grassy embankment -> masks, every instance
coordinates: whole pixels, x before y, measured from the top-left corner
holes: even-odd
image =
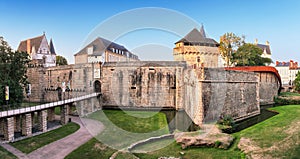
[[[300,138],[300,106],[296,105],[292,105],[288,106],[283,106],[271,108],[271,110],[279,112],[279,114],[269,119],[234,134],[233,135],[237,138],[229,150],[224,150],[212,148],[204,148],[194,147],[184,150],[182,150],[180,146],[174,142],[163,148],[152,152],[132,154],[128,153],[119,153],[117,158],[133,158],[135,155],[142,159],[146,159],[157,158],[163,156],[168,156],[181,157],[189,159],[206,158],[243,158],[246,156],[236,147],[241,137],[246,138],[252,141],[250,146],[254,147],[259,151],[248,152],[248,155],[264,157],[264,156],[282,158],[295,158],[300,155],[299,136]],[[94,139],[89,142],[78,149],[68,156],[68,158],[80,158],[84,157],[99,158],[107,158],[116,151]],[[144,150],[148,151],[152,149],[155,149],[160,145],[166,142],[170,144],[170,139],[167,139],[155,142],[144,145],[137,148],[139,150]],[[107,113],[109,119],[113,119],[118,125],[120,127],[122,126],[124,121],[128,121],[126,116],[121,117],[122,122],[113,117],[114,112]],[[132,130],[130,124],[126,123],[126,129]],[[101,157],[97,156],[101,155]]]
[[[116,149],[125,149],[131,144],[140,140],[146,139],[153,136],[158,136],[169,133],[168,126],[165,114],[161,113],[154,112],[138,111],[131,111],[109,110],[105,110],[103,111],[99,111],[92,114],[89,117],[93,119],[101,121],[105,125],[105,130],[99,134],[96,138],[100,140],[102,143],[94,138],[71,153],[67,158],[87,158],[85,157],[94,158],[109,158],[116,150],[109,148],[103,144],[104,143],[113,147]],[[127,157],[132,154],[119,154]]]
[[[42,134],[32,137],[26,139],[11,143],[11,145],[23,152],[27,154],[33,151],[50,143],[56,141],[69,135],[73,133],[79,129],[80,127],[78,124],[74,123],[69,123],[59,128]]]

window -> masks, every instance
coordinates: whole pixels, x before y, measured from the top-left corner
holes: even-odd
[[[198,56],[197,59],[197,63],[200,63],[200,56]]]
[[[87,53],[89,54],[93,54],[93,47],[92,46],[87,48]]]

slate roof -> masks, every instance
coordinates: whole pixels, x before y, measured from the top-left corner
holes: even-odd
[[[290,62],[278,62],[278,64],[276,64],[276,67],[280,66],[284,66],[289,67],[290,66]]]
[[[21,41],[19,45],[17,50],[21,52],[27,52],[27,40],[30,40],[30,52],[33,50],[31,50],[34,45],[35,49],[39,49],[43,38],[44,38],[45,34],[43,34],[43,35],[29,39]]]
[[[112,48],[117,49],[123,51],[127,51],[129,52],[124,46],[120,45],[103,38],[99,37],[97,38],[85,47],[82,49],[77,53],[75,55],[87,54],[87,48],[93,46],[93,54],[91,55],[102,55],[105,50],[109,50],[112,51]]]
[[[57,55],[56,54],[52,40],[51,38],[50,40],[50,44],[49,45],[51,54]]]
[[[265,52],[269,55],[271,55],[271,52],[270,47],[271,46],[262,44],[258,44],[256,45],[264,51],[265,50],[267,51]]]
[[[175,43],[175,44],[181,42],[187,42],[193,44],[201,43],[202,44],[209,44],[218,45],[218,41],[217,43],[214,39],[208,38],[206,36],[203,26],[202,26],[200,30],[200,31],[195,28],[191,31],[183,38]]]

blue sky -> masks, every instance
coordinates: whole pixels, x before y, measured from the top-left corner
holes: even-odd
[[[48,41],[52,37],[57,53],[66,57],[71,64],[74,61],[73,54],[80,50],[89,34],[100,24],[108,20],[115,15],[130,10],[143,7],[160,7],[176,11],[180,14],[184,14],[194,20],[199,24],[203,23],[208,36],[218,41],[220,36],[227,32],[233,32],[239,35],[246,35],[246,42],[254,42],[256,37],[260,43],[265,43],[266,39],[270,42],[273,60],[287,61],[293,59],[300,62],[300,39],[300,0],[224,0],[172,1],[160,0],[144,1],[140,0],[132,1],[117,1],[51,0],[31,0],[26,1],[0,0],[0,35],[16,50],[20,41],[29,38],[41,35],[45,30]],[[172,50],[174,43],[181,38],[181,36],[159,30],[151,29],[146,29],[130,32],[115,39],[110,39],[125,46],[139,55],[142,60],[172,60]],[[194,26],[188,26],[182,31],[188,33]],[[145,20],[141,17],[135,17],[139,20]],[[148,53],[142,50],[150,50]],[[118,27],[122,27],[121,23]]]

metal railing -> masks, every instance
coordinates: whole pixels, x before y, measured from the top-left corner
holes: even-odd
[[[69,99],[62,100],[54,102],[37,105],[33,106],[20,108],[18,109],[6,110],[0,111],[0,118],[5,117],[21,114],[26,113],[32,112],[49,108],[59,106],[66,104],[83,100],[95,97],[96,97],[101,93],[90,93],[92,94],[84,95],[82,96]]]

